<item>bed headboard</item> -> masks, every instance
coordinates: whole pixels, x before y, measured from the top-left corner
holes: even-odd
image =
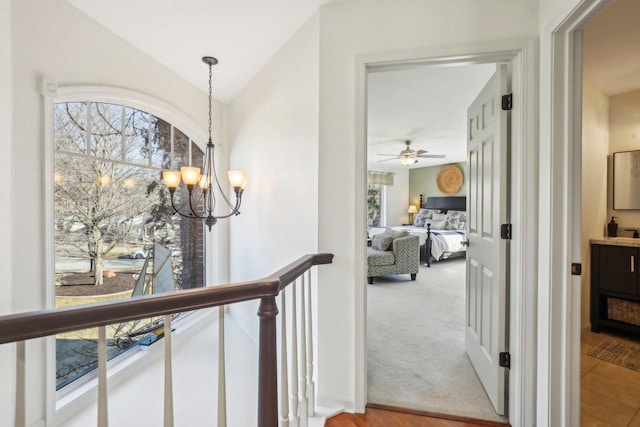
[[[420,207],[427,209],[437,209],[445,213],[451,210],[458,211],[466,211],[466,196],[445,196],[443,197],[428,197],[425,203]]]

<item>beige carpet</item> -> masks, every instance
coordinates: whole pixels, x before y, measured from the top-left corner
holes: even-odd
[[[494,421],[507,421],[496,414],[464,350],[465,259],[459,258],[434,263],[431,268],[421,267],[416,281],[410,281],[407,274],[375,279],[374,284],[367,286],[368,314],[367,336],[368,346],[368,402]]]
[[[630,369],[637,371],[640,371],[640,347],[623,342],[608,338],[605,338],[587,353],[590,356]]]

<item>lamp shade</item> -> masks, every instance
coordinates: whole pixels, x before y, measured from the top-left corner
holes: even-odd
[[[417,213],[417,209],[415,205],[410,205],[408,209],[407,213],[412,214],[413,214]]]
[[[177,188],[180,183],[181,179],[181,176],[179,171],[163,171],[162,174],[163,180],[165,184],[168,188]]]
[[[240,170],[230,170],[228,173],[229,182],[232,187],[235,188],[244,188],[244,186],[246,182],[246,175],[244,171]]]
[[[186,185],[194,185],[198,184],[201,175],[200,168],[196,167],[189,167],[183,166],[180,170],[182,179]]]

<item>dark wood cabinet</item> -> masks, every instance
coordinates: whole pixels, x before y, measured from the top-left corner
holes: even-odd
[[[640,253],[640,247],[597,244],[591,243],[591,297],[590,310],[591,330],[599,333],[601,326],[640,333],[640,326],[617,318],[617,314],[613,315],[612,307],[640,304],[640,287],[638,271],[638,257]]]

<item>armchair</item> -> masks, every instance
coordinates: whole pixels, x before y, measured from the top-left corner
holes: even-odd
[[[419,269],[419,256],[420,252],[419,247],[419,236],[407,236],[394,239],[389,250],[379,250],[372,247],[367,247],[367,274],[368,284],[373,284],[374,277],[378,276],[400,274],[410,274],[411,280],[415,280]]]

